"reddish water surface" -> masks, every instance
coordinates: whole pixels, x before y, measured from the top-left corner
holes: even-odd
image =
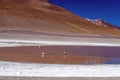
[[[44,63],[48,63],[65,64],[98,64],[111,63],[115,64],[113,63],[118,63],[120,62],[119,57],[120,59],[120,47],[99,47],[83,46],[43,46],[41,47],[35,46],[31,47],[14,47],[4,48],[0,48],[0,60],[10,61],[25,62],[29,62]]]

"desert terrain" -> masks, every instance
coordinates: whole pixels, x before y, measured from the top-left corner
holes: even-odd
[[[48,2],[50,1],[36,0],[1,0],[0,3],[0,31],[6,31],[6,33],[10,30],[21,31],[25,31],[42,32],[46,33],[63,34],[74,34],[95,35],[100,35],[115,36],[119,36],[120,34],[120,30],[118,27],[110,25],[110,24],[105,23],[105,22],[100,20],[96,21],[91,21],[81,17],[74,14],[73,14],[65,9],[54,5],[50,3]]]
[[[120,53],[119,55],[120,49],[120,28],[104,21],[105,20],[92,20],[88,19],[78,16],[63,8],[52,4],[47,0],[0,0],[0,79],[3,80],[7,80],[5,79],[12,80],[28,80],[26,79],[33,80],[48,79],[55,80],[53,79],[58,80],[58,78],[48,78],[51,77],[82,77],[81,74],[85,77],[93,77],[91,76],[97,77],[116,77],[120,76],[119,74],[118,74],[120,70],[119,65],[98,65],[101,64],[118,64],[120,60],[119,61]],[[70,79],[74,80],[79,80],[80,78],[61,78],[64,80]],[[96,80],[97,79],[95,78],[88,78],[94,80]],[[86,80],[88,80],[86,78],[81,78],[81,79]],[[104,80],[106,79],[104,78],[99,78]],[[111,80],[115,79],[113,78],[111,78],[109,79]],[[80,65],[80,64],[84,64],[85,65]],[[71,70],[71,72],[69,71],[67,70]],[[45,78],[41,77],[45,76]],[[36,78],[39,77],[40,75],[40,78]],[[116,80],[119,78],[114,78],[117,79]],[[27,75],[26,77],[24,76]]]

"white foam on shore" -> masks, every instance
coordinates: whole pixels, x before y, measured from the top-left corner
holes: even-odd
[[[89,42],[79,41],[54,41],[40,40],[21,40],[7,39],[0,39],[0,47],[4,47],[2,46],[6,47],[13,46],[28,46],[26,45],[31,46],[41,46],[39,45],[43,46],[41,45],[45,46],[49,45],[53,46],[52,45],[58,46],[56,45],[61,45],[64,46],[62,45],[75,46],[109,46],[116,47],[120,47],[120,44],[118,43],[107,43],[109,42],[103,43],[96,42],[92,41],[94,42],[91,42],[87,41]],[[3,45],[4,44],[6,45]]]
[[[20,63],[6,62],[2,62],[1,60],[0,65],[0,76],[16,76],[31,77],[119,77],[120,75],[120,65],[68,65],[52,64],[36,64]]]

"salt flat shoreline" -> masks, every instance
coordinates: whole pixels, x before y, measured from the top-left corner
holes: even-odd
[[[17,77],[11,76],[13,77],[10,76],[6,77],[2,76],[1,75],[0,80],[120,80],[120,78],[118,77],[90,77],[92,78],[88,77]]]
[[[21,63],[7,62],[1,61],[0,64],[0,76],[9,77],[13,77],[11,76],[18,77],[120,77],[120,65],[101,65],[103,64],[99,65],[70,65],[54,64],[38,64],[30,63],[32,64],[28,63]]]
[[[119,40],[119,39],[112,42],[111,43],[111,39],[109,43],[109,40],[102,40],[106,42],[98,42],[101,40],[97,39],[94,43],[94,38],[93,41],[88,41],[90,40],[86,41],[73,41],[75,40],[71,41],[67,41],[66,39],[66,41],[52,40],[26,40],[12,39],[0,39],[0,47],[10,47],[25,46],[58,46],[56,45],[60,46],[64,45],[65,46],[106,46],[110,47],[108,46],[115,47],[120,47]]]
[[[11,33],[7,33],[8,32],[4,33],[1,33],[0,36],[0,47],[8,47],[23,46],[50,46],[48,45],[52,46],[56,46],[59,45],[59,46],[63,45],[72,46],[107,46],[116,47],[120,47],[120,37],[110,37],[106,36],[100,37],[99,36],[97,37],[93,35],[94,36],[87,36],[85,37],[81,35],[82,36],[75,36],[61,35],[61,36],[56,34],[52,35],[54,34],[42,34],[42,33],[38,35],[31,34],[27,34],[23,33],[24,34]]]

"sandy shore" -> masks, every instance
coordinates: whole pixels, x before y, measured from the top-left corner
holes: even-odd
[[[120,80],[120,78],[116,77],[110,77],[106,78],[102,77],[95,77],[91,78],[87,77],[70,77],[72,78],[68,77],[70,78],[65,77],[67,78],[57,77],[58,78],[54,77],[0,77],[0,80]]]

